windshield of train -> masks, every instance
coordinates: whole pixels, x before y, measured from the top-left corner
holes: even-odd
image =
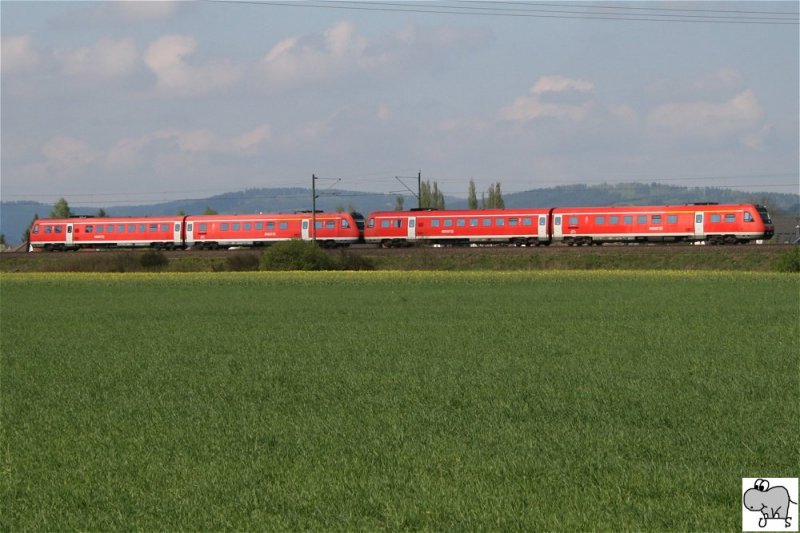
[[[765,224],[772,224],[772,221],[770,216],[765,206],[756,206],[759,214],[762,220]]]

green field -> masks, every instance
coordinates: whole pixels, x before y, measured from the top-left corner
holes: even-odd
[[[2,432],[0,530],[467,530],[741,530],[741,477],[796,477],[800,471],[800,276],[788,274],[706,273],[405,273],[377,272],[254,274],[1,275],[0,282]]]

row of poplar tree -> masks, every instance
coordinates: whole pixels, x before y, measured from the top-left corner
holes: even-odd
[[[468,209],[501,209],[505,207],[500,182],[491,184],[487,191],[481,193],[480,202],[478,199],[476,187],[474,180],[470,180],[468,190],[468,197],[467,199]],[[419,208],[426,208],[445,209],[445,201],[443,192],[440,190],[437,182],[424,181],[420,183],[419,200]],[[402,196],[398,196],[396,203],[396,210],[403,210],[404,206],[404,200]]]

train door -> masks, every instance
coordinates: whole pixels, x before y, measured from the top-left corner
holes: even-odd
[[[553,240],[559,241],[563,240],[563,236],[562,215],[554,215],[553,220],[554,225],[553,230]]]
[[[704,213],[700,212],[695,212],[695,238],[700,239],[705,239],[704,220]]]
[[[303,240],[311,240],[311,237],[309,229],[310,227],[310,220],[308,219],[302,219],[301,230],[301,236]]]
[[[186,222],[186,247],[190,247],[194,245],[194,222]]]
[[[71,245],[73,242],[73,224],[67,224],[66,227],[66,234],[65,241],[66,245]]]
[[[407,238],[410,240],[416,240],[416,217],[408,217],[408,229]]]
[[[183,224],[179,222],[174,222],[173,242],[175,246],[179,246],[183,244],[182,239],[182,233],[181,229]]]
[[[547,229],[547,215],[539,215],[538,220],[538,228],[537,235],[539,242],[544,242],[548,240]]]

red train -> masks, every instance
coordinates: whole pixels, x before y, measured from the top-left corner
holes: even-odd
[[[212,215],[153,217],[115,217],[105,218],[75,217],[67,219],[37,219],[30,228],[30,250],[76,250],[82,248],[124,248],[143,247],[173,249],[192,247],[199,248],[211,248],[243,246],[261,246],[280,241],[295,239],[311,240],[315,237],[322,245],[330,247],[348,245],[359,241],[363,227],[363,216],[358,213],[321,213],[301,212],[293,214]]]
[[[734,244],[769,238],[775,233],[767,208],[753,204],[732,204],[724,205],[705,203],[680,206],[576,207],[541,209],[469,210],[424,210],[377,212],[369,215],[364,233],[365,242],[391,246],[420,242],[443,244],[503,243],[521,245],[547,245],[560,242],[570,245],[599,244],[610,242],[705,242],[712,244]]]
[[[417,243],[461,245],[476,244],[548,245],[554,243],[573,245],[601,244],[611,242],[707,242],[711,244],[735,244],[773,237],[774,229],[767,208],[753,204],[708,204],[677,206],[578,207],[488,210],[422,210],[377,212],[370,214],[365,225],[363,216],[358,213],[313,213],[152,217],[40,219],[33,223],[30,233],[30,249],[59,250],[74,250],[82,248],[122,248],[145,247],[170,249],[187,248],[254,247],[291,239],[316,240],[326,247],[344,246],[361,241],[388,246],[396,246]]]

